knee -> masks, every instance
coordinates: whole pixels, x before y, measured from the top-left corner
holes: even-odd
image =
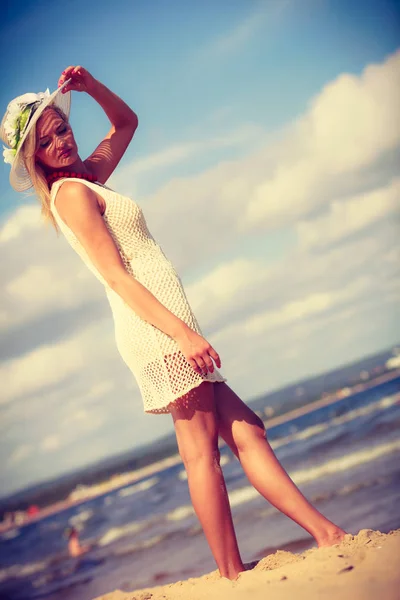
[[[217,442],[216,444],[208,444],[198,445],[187,447],[183,446],[179,448],[179,453],[186,469],[188,469],[202,465],[204,466],[219,467],[220,463],[220,453]]]
[[[241,429],[240,434],[235,436],[235,441],[238,451],[241,452],[246,451],[248,448],[253,446],[255,442],[262,441],[266,441],[266,430],[262,419],[257,416],[252,423],[247,425],[247,427]]]

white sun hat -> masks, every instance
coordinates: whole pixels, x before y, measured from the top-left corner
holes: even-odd
[[[41,115],[46,108],[52,104],[60,108],[67,118],[69,118],[71,98],[71,92],[61,93],[61,90],[72,80],[68,79],[56,90],[51,95],[48,89],[44,92],[37,93],[27,93],[17,97],[8,104],[6,112],[1,122],[0,129],[0,138],[9,147],[4,147],[3,155],[5,162],[11,164],[10,179],[10,184],[15,190],[20,192],[29,189],[33,185],[29,174],[20,151],[29,132],[36,124]]]

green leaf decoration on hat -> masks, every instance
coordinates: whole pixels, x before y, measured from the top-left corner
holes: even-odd
[[[16,143],[13,149],[17,149],[20,141],[23,135],[32,113],[36,103],[27,106],[21,113],[18,118],[16,124],[16,128],[15,135]]]

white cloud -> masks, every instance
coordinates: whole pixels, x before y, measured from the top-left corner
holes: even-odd
[[[15,238],[19,238],[25,232],[32,229],[37,229],[40,224],[40,211],[38,210],[38,206],[30,205],[23,205],[14,212],[0,229],[0,244],[6,243]]]
[[[194,312],[202,316],[208,329],[217,327],[222,318],[229,319],[249,308],[249,299],[257,303],[257,298],[262,299],[261,289],[267,289],[268,283],[271,276],[271,269],[267,268],[263,261],[238,259],[233,261],[220,264],[200,279],[185,287],[186,293]]]
[[[332,202],[329,210],[320,217],[301,222],[297,226],[300,243],[304,248],[320,248],[348,237],[370,226],[376,226],[378,222],[392,215],[397,219],[400,212],[400,178],[396,177],[386,186],[370,192],[360,194],[352,198],[339,201]]]
[[[318,281],[314,280],[307,294],[303,296],[299,295],[294,299],[283,300],[282,305],[275,309],[260,310],[254,314],[248,311],[247,316],[240,320],[232,322],[215,335],[220,341],[225,338],[241,340],[248,338],[255,340],[268,334],[274,330],[283,331],[299,322],[304,322],[322,314],[327,313],[333,309],[336,311],[344,305],[355,302],[361,297],[374,289],[375,280],[365,275],[361,275],[345,287],[340,286],[330,291],[324,286],[318,286]]]
[[[66,377],[81,369],[84,363],[84,355],[76,340],[68,340],[55,345],[45,346],[37,348],[31,352],[19,358],[2,363],[0,367],[0,377],[2,381],[2,392],[1,403],[5,403],[24,394],[34,393],[46,386],[58,384]]]
[[[79,398],[80,403],[90,402],[97,401],[102,397],[111,393],[116,387],[115,382],[111,380],[104,380],[102,381],[93,383],[90,387],[86,394]]]
[[[77,333],[73,333],[69,338],[53,344],[40,346],[20,357],[3,362],[0,366],[0,378],[2,382],[2,390],[1,403],[7,403],[26,394],[32,395],[49,386],[55,386],[65,380],[86,370],[97,366],[115,356],[115,342],[113,338],[113,329],[112,316],[105,320],[98,321],[83,328]]]
[[[387,185],[388,175],[385,171],[387,153],[400,145],[400,128],[398,115],[400,50],[381,64],[366,68],[360,76],[340,76],[313,99],[306,114],[280,132],[266,137],[264,147],[245,158],[222,162],[196,176],[174,177],[154,194],[139,201],[146,210],[146,218],[155,238],[159,240],[180,272],[220,252],[225,252],[243,236],[264,235],[269,231],[292,227],[299,221],[309,220],[320,214],[331,205]],[[358,114],[351,99],[352,89],[362,106],[368,107],[368,120],[363,109]],[[364,141],[360,132],[364,126],[366,130]],[[124,176],[128,182],[132,178],[127,171]],[[331,123],[333,130],[331,141],[329,135]]]
[[[264,334],[272,329],[279,328],[283,326],[291,325],[297,321],[302,321],[310,318],[342,305],[343,303],[354,302],[362,295],[373,287],[373,281],[369,278],[363,275],[343,289],[340,288],[330,292],[322,291],[313,292],[306,296],[284,304],[283,306],[276,310],[268,310],[249,318],[243,325],[243,330],[252,334]]]
[[[74,311],[86,305],[97,306],[96,315],[107,310],[107,302],[101,285],[88,270],[63,237],[57,238],[55,232],[49,228],[45,229],[43,223],[37,218],[40,211],[37,206],[27,205],[19,208],[5,223],[0,232],[0,244],[2,255],[12,257],[11,261],[4,261],[0,267],[3,292],[0,299],[0,330],[4,333],[11,329],[26,325],[36,319],[50,317],[54,313],[67,310]]]
[[[24,461],[31,455],[34,450],[33,446],[26,444],[21,444],[14,449],[8,458],[7,463],[7,467],[14,466]]]
[[[74,269],[75,263],[71,260],[71,268],[66,270],[64,274],[58,272],[57,264],[47,261],[47,263],[30,265],[14,279],[8,282],[4,289],[3,301],[7,308],[3,308],[1,316],[0,327],[6,328],[24,323],[36,316],[45,315],[51,312],[76,307],[90,300],[95,301],[100,291],[98,285],[92,285],[92,276],[85,268],[79,265],[78,270]]]
[[[400,117],[397,109],[400,104],[400,50],[392,55],[382,64],[373,64],[366,67],[360,77],[348,74],[341,75],[334,81],[327,85],[311,104],[309,113],[298,122],[299,133],[304,142],[304,148],[325,171],[339,174],[360,168],[371,163],[384,151],[396,147],[400,140]]]
[[[131,180],[139,178],[152,172],[157,172],[161,169],[175,165],[179,166],[195,157],[206,155],[213,151],[220,149],[248,146],[255,143],[264,133],[260,127],[250,123],[218,135],[208,136],[203,139],[172,144],[165,148],[142,158],[136,158],[117,172],[110,180],[110,186],[116,189],[120,189],[120,186],[127,187],[124,183],[128,179],[130,187],[132,185]]]
[[[71,428],[73,430],[68,437],[70,442],[75,437],[79,436],[85,433],[96,431],[106,422],[106,414],[98,408],[89,411],[83,407],[79,407],[74,411],[70,411],[65,415],[61,426],[63,430]]]
[[[41,450],[45,452],[51,452],[60,448],[61,444],[60,436],[53,434],[46,436],[42,441],[40,445]]]
[[[333,196],[340,185],[336,182],[345,175],[371,165],[384,153],[398,146],[400,142],[400,120],[398,109],[400,102],[400,50],[380,65],[368,66],[361,76],[342,75],[324,88],[313,101],[307,114],[296,122],[288,133],[284,144],[287,148],[287,159],[279,163],[271,174],[257,184],[246,208],[245,220],[242,224],[243,229],[259,228],[270,229],[284,226],[306,216]]]

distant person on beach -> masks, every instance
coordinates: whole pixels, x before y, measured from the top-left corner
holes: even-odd
[[[82,555],[89,551],[91,547],[89,544],[81,546],[79,539],[79,534],[77,529],[73,526],[67,528],[64,533],[64,534],[68,541],[68,551],[71,557],[77,557]]]
[[[55,93],[24,94],[11,101],[2,120],[0,135],[7,147],[4,152],[5,161],[11,164],[10,183],[19,192],[33,187],[41,204],[42,217],[63,233],[69,243],[104,287],[113,315],[117,348],[138,383],[145,413],[170,413],[173,419],[179,451],[186,470],[190,496],[221,575],[234,580],[245,568],[239,552],[226,486],[220,464],[218,437],[222,436],[239,460],[250,482],[268,501],[306,530],[321,547],[341,542],[346,532],[327,519],[307,501],[278,461],[267,440],[263,422],[228,385],[220,372],[221,362],[219,354],[205,338],[187,300],[179,275],[149,231],[141,207],[133,200],[105,186],[126,151],[138,125],[137,115],[122,100],[81,66],[69,66],[61,73]],[[109,132],[89,156],[82,161],[69,120],[71,91],[87,93],[102,107],[111,124]],[[193,206],[193,223],[200,215],[205,219],[209,206]],[[236,347],[240,354],[240,338]]]

